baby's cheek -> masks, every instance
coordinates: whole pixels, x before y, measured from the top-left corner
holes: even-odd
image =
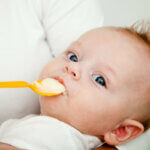
[[[44,75],[45,77],[48,73],[49,68],[50,64],[50,63],[46,65],[45,65],[43,69],[41,71],[39,77],[40,79],[44,78]]]

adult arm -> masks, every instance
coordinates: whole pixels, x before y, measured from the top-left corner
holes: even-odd
[[[7,150],[19,150],[19,149],[15,147],[5,143],[0,143],[0,149]],[[97,150],[118,150],[114,147],[106,146],[101,146],[100,148],[94,149]]]
[[[102,146],[96,149],[94,150],[117,150],[117,148],[110,146]]]
[[[19,149],[15,147],[5,143],[1,143],[0,141],[0,150],[19,150]]]

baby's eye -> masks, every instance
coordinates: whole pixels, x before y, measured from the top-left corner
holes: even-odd
[[[68,55],[67,55],[70,60],[74,62],[78,62],[78,58],[74,53],[70,52],[69,51]]]
[[[103,77],[99,75],[93,75],[93,77],[96,82],[102,86],[106,86],[106,85],[105,81]]]

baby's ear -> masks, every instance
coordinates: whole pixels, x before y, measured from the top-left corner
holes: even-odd
[[[140,122],[133,120],[128,119],[124,121],[117,127],[115,128],[117,129],[108,132],[104,134],[104,140],[107,144],[114,145],[118,145],[128,141],[138,136],[144,131],[144,127],[143,126]]]

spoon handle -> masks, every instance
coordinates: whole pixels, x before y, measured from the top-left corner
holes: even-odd
[[[0,88],[14,88],[25,87],[29,87],[30,85],[30,84],[24,81],[9,81],[7,82],[0,82]]]

